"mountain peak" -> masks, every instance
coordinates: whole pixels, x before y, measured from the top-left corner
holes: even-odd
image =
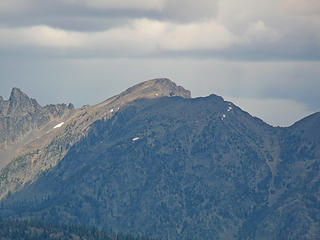
[[[23,92],[18,88],[14,87],[14,89],[13,87],[9,98],[9,102],[12,103],[17,103],[21,101],[29,99],[29,97]]]
[[[181,86],[177,86],[177,84],[167,78],[155,78],[157,79],[153,79],[145,81],[135,85],[134,86],[129,88],[125,91],[120,94],[122,96],[130,94],[138,95],[142,97],[149,97],[174,96],[178,96],[186,98],[190,98],[191,97],[191,93],[190,91],[185,89]]]
[[[168,89],[172,91],[170,96],[179,96],[187,98],[189,98],[191,97],[191,93],[190,91],[185,89],[181,86],[177,86],[177,84],[169,79],[167,78],[157,78],[145,82],[146,84],[150,83],[148,84],[159,87],[160,90]]]
[[[9,106],[8,113],[21,112],[30,111],[34,111],[34,109],[41,108],[41,107],[37,102],[35,99],[32,99],[30,98],[23,92],[18,88],[14,87],[11,92],[9,99]]]

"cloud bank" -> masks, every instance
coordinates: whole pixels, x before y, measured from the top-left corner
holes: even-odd
[[[268,1],[259,1],[247,0],[239,2],[228,0],[220,1],[162,0],[60,0],[56,1],[42,0],[26,0],[22,2],[17,0],[3,0],[0,4],[1,21],[0,30],[0,50],[21,51],[47,55],[77,56],[86,57],[100,55],[104,57],[146,57],[171,54],[176,56],[189,55],[203,57],[220,57],[232,59],[275,59],[320,60],[320,26],[319,3],[313,0],[300,1],[296,0]]]

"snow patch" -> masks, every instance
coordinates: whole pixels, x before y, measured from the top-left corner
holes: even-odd
[[[63,122],[62,122],[58,124],[53,127],[53,129],[59,128],[65,123]]]
[[[140,139],[139,137],[136,137],[131,140],[134,142]]]

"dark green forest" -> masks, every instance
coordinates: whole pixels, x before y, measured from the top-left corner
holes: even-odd
[[[92,227],[89,228],[84,226],[68,225],[48,223],[45,223],[37,221],[28,220],[6,219],[0,219],[0,240],[9,240],[22,239],[26,240],[30,239],[35,240],[50,240],[54,239],[75,240],[128,240],[152,240],[144,237],[136,237],[132,235],[119,233],[115,233],[111,234],[103,230]]]

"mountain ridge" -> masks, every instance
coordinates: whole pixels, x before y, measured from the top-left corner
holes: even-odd
[[[68,151],[70,147],[86,135],[89,130],[92,123],[100,119],[108,119],[123,106],[129,102],[139,98],[156,98],[164,96],[175,96],[190,97],[191,93],[165,77],[146,81],[138,84],[102,102],[92,106],[85,106],[79,109],[74,109],[73,104],[48,105],[41,107],[35,100],[31,100],[27,95],[17,88],[13,88],[9,100],[0,102],[0,107],[8,104],[16,107],[20,111],[11,111],[9,115],[1,114],[0,119],[2,130],[0,128],[0,138],[4,139],[2,145],[0,140],[0,164],[6,182],[0,182],[0,199],[6,195],[9,191],[13,192],[21,188],[27,181],[33,181],[42,172],[56,165]],[[18,133],[5,125],[7,117],[13,115],[13,122],[9,126],[15,126],[19,129],[20,125],[28,125]],[[29,117],[30,113],[39,119],[40,123],[35,122],[34,118]],[[30,106],[24,109],[19,108],[18,102],[22,102],[22,106]],[[6,138],[12,136],[13,140],[10,143]],[[63,123],[59,128],[53,128],[58,124]],[[12,173],[12,176],[5,174],[8,171]],[[9,171],[8,168],[14,169]],[[2,169],[6,166],[7,169]]]
[[[145,89],[146,82],[129,89],[99,104],[80,109],[59,128],[57,137],[48,147],[45,153],[57,157],[53,165],[39,170],[34,178],[18,186],[9,194],[3,192],[3,198],[0,202],[0,217],[33,218],[53,222],[63,222],[69,224],[87,224],[100,227],[109,227],[116,231],[128,232],[166,239],[318,239],[320,226],[320,177],[319,173],[320,165],[320,114],[315,113],[286,128],[273,127],[244,111],[235,105],[214,94],[207,97],[189,98],[190,94],[164,79],[159,81],[166,86],[162,96],[155,85]],[[3,170],[0,176],[0,187],[9,190],[2,183],[19,177],[19,172],[32,173],[32,168],[19,168],[30,163],[36,153],[20,160],[9,168],[6,176]],[[33,170],[42,163],[48,163],[48,158],[34,160]],[[176,93],[171,95],[171,85]],[[143,91],[145,97],[140,98]]]

